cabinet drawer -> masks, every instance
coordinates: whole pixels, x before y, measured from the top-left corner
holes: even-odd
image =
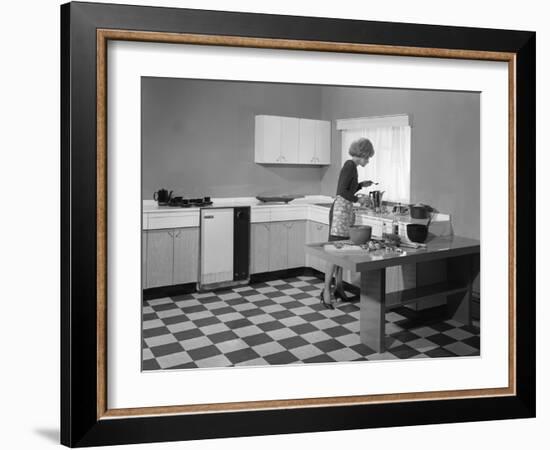
[[[271,209],[271,222],[286,221],[305,220],[307,215],[307,205],[291,206],[289,205],[284,207],[275,207]]]
[[[259,208],[251,208],[251,223],[257,223],[270,222],[271,218],[271,209],[268,207],[263,207]]]
[[[148,216],[147,224],[144,223],[144,227],[151,230],[158,229],[181,228],[190,227],[199,227],[199,210],[191,211],[164,214],[160,213],[150,214]]]

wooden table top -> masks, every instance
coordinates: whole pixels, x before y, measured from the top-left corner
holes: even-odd
[[[337,250],[325,249],[325,244],[334,244],[334,242],[325,242],[305,244],[306,252],[311,255],[353,271],[358,272],[383,268],[391,266],[421,262],[470,254],[480,253],[480,244],[479,240],[455,236],[447,237],[434,237],[425,242],[426,246],[418,249],[403,247],[403,253],[389,252],[382,250],[370,251],[355,247]]]

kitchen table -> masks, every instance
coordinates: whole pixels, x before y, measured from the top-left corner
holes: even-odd
[[[478,240],[455,236],[435,237],[428,240],[423,248],[402,248],[402,253],[384,250],[368,251],[356,246],[336,250],[332,242],[306,244],[306,252],[327,262],[360,273],[360,334],[361,342],[379,353],[384,353],[386,346],[385,321],[385,313],[392,309],[440,294],[447,297],[447,319],[451,318],[467,325],[471,324],[472,285],[479,272],[480,244]],[[436,260],[446,265],[446,280],[438,283],[403,290],[396,292],[386,293],[386,267],[426,262]]]

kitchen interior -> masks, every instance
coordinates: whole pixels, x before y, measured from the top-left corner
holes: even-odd
[[[429,232],[424,238],[457,236],[480,240],[480,93],[145,77],[142,81],[142,370],[201,368],[480,356],[479,275],[472,286],[472,323],[464,324],[446,316],[446,296],[439,293],[385,312],[385,351],[381,352],[362,343],[359,335],[361,306],[358,273],[344,271],[344,295],[333,309],[326,309],[320,302],[327,262],[306,251],[307,244],[329,241],[329,209],[333,203],[340,170],[346,159],[350,141],[363,134],[373,140],[376,153],[366,168],[358,168],[360,181],[367,177],[377,184],[358,192],[360,200],[354,206],[357,228],[368,227],[372,240],[360,243],[365,252],[387,234],[395,234],[403,248],[425,245],[406,231],[417,227]],[[385,269],[385,292],[392,293],[443,280],[447,270],[439,260],[398,265]]]

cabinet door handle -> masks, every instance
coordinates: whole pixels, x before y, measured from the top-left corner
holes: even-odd
[[[175,236],[176,238],[180,237],[181,233],[181,230],[178,230],[176,235]]]
[[[172,231],[167,231],[168,235],[173,238],[174,236]]]

